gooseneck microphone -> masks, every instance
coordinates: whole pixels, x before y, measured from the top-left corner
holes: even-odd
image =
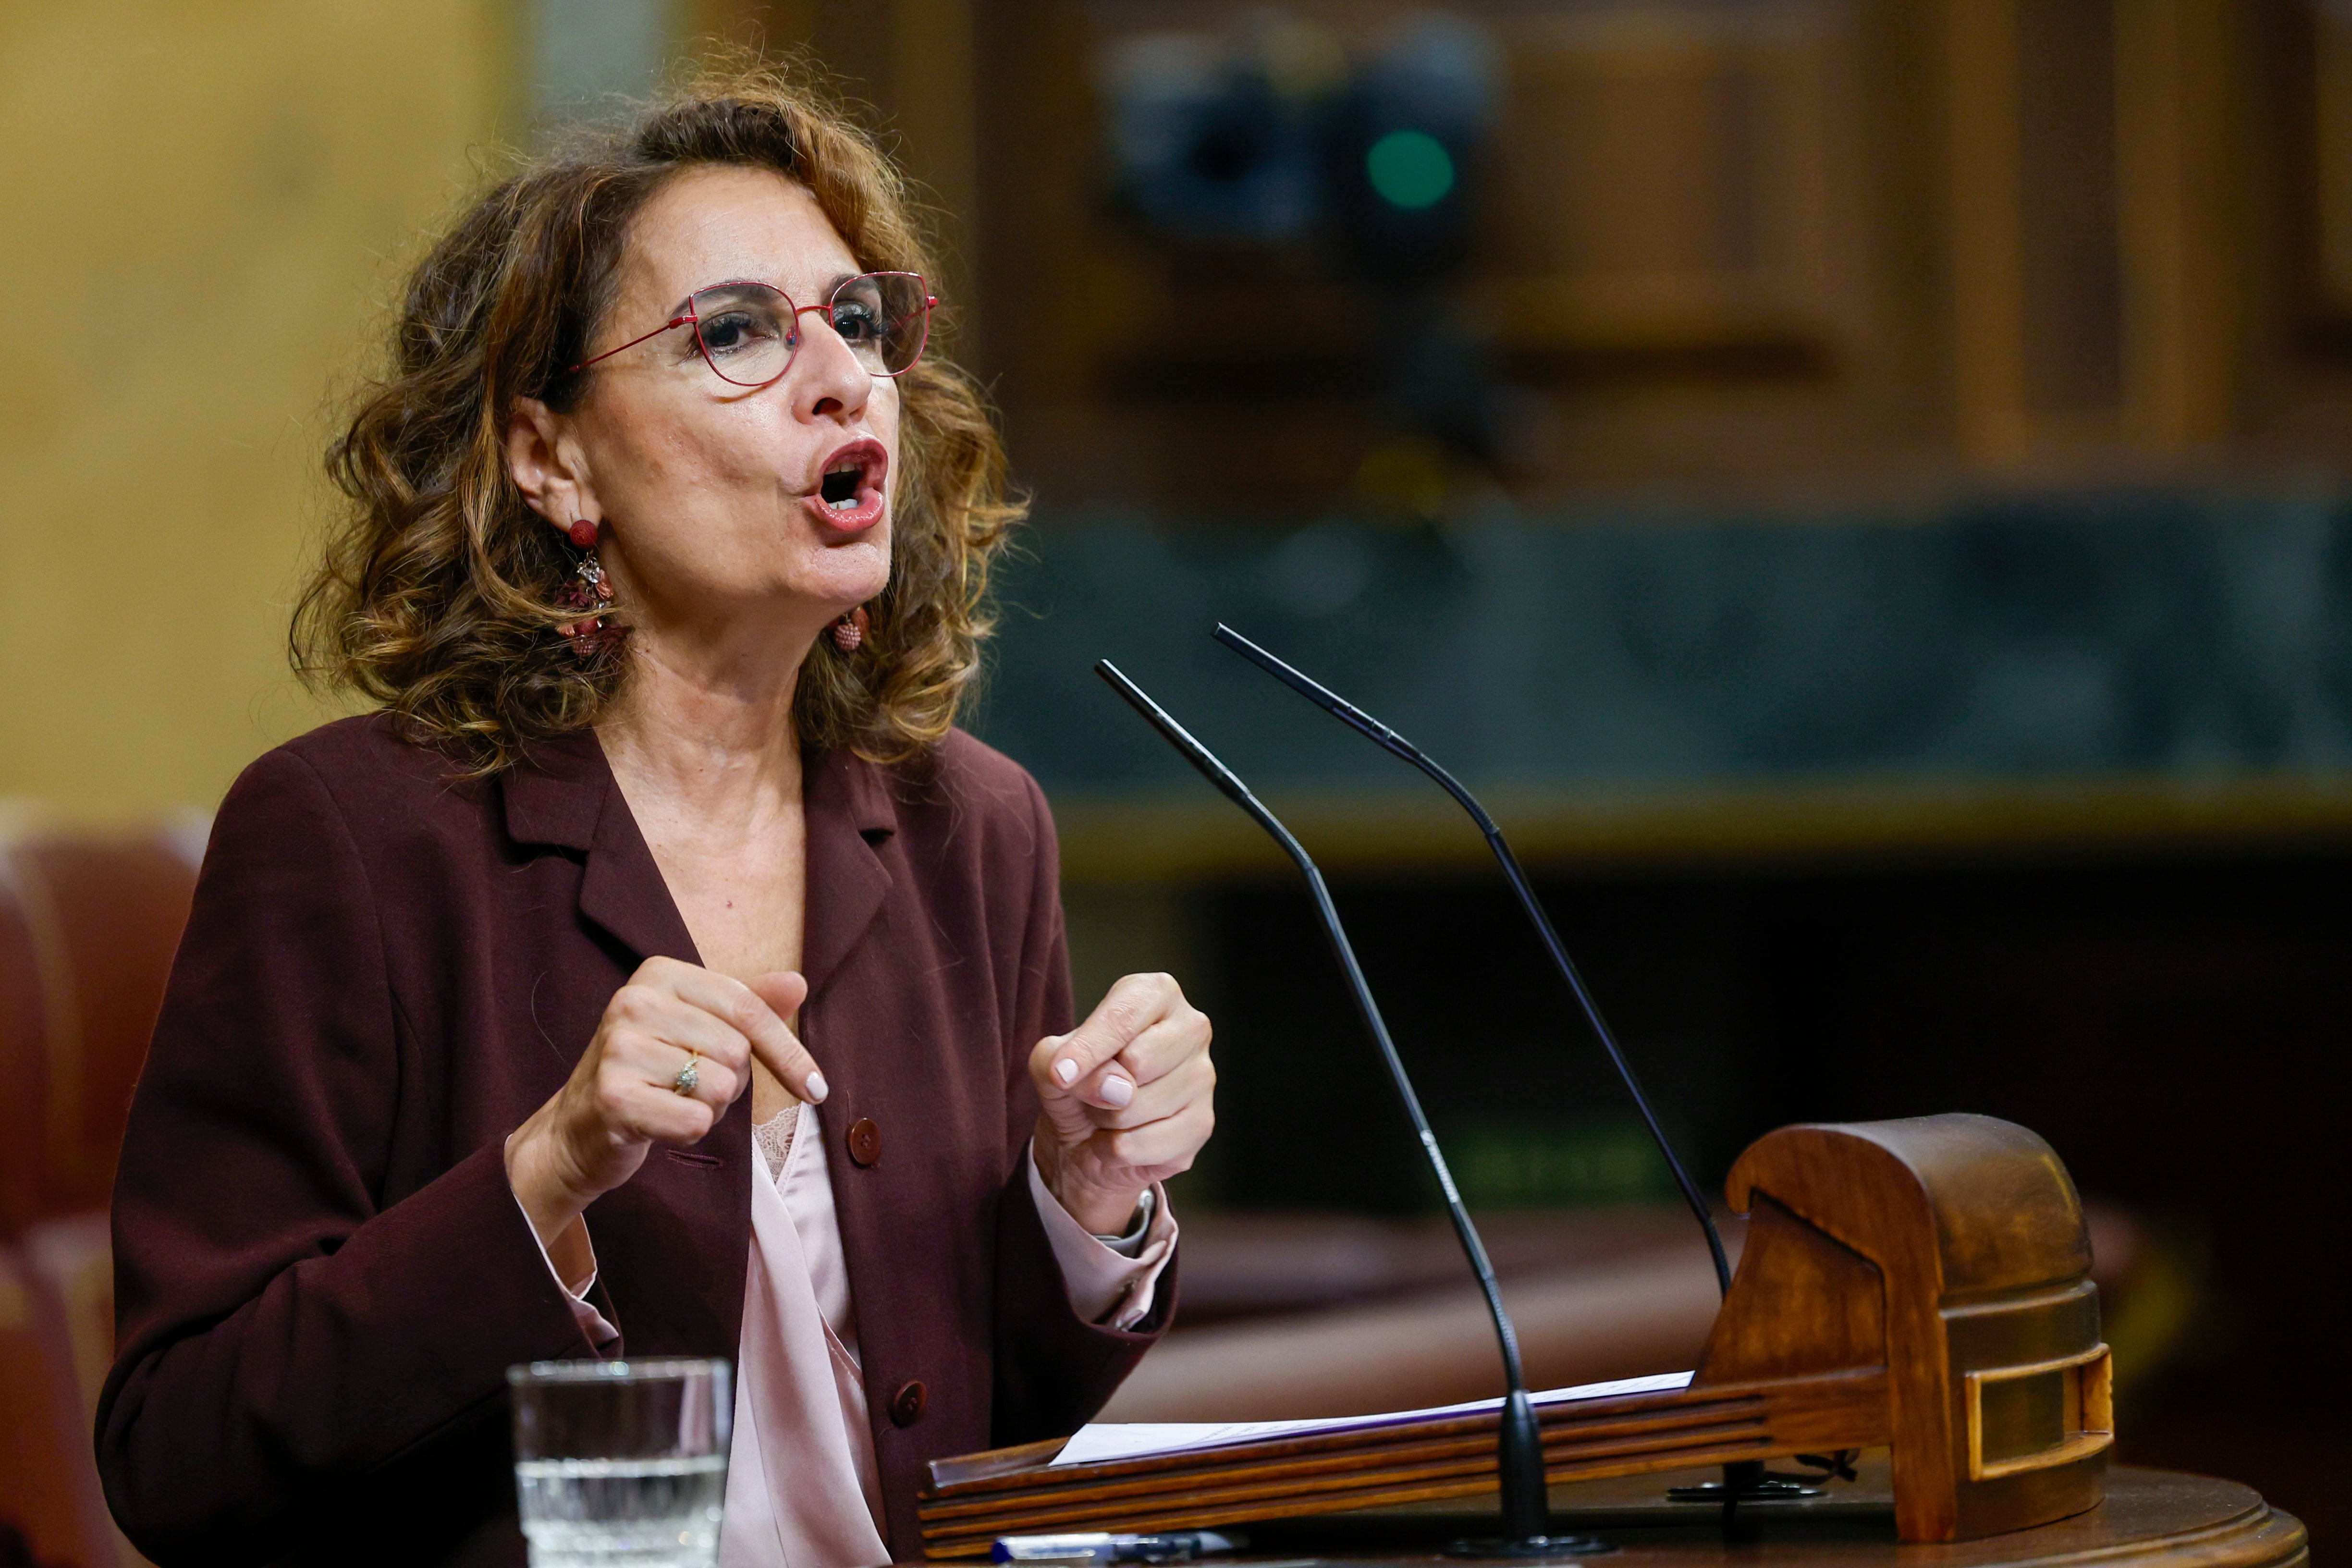
[[[1508,1389],[1499,1414],[1498,1460],[1502,1519],[1507,1540],[1456,1542],[1459,1555],[1560,1558],[1608,1551],[1606,1544],[1591,1538],[1550,1536],[1540,1429],[1525,1381],[1517,1340],[1487,1253],[1466,1209],[1342,925],[1323,876],[1303,847],[1238,777],[1107,659],[1097,664],[1097,672],[1199,772],[1272,837],[1302,872],[1358,1010],[1374,1040],[1442,1194],[1452,1225],[1482,1290],[1499,1343]]]
[[[1481,832],[1555,965],[1575,996],[1589,1025],[1605,1050],[1706,1238],[1720,1292],[1727,1297],[1732,1279],[1727,1254],[1710,1208],[1671,1145],[1644,1090],[1498,826],[1466,787],[1394,730],[1221,623],[1213,633],[1215,639],[1437,783],[1465,809]],[[1820,1496],[1822,1489],[1811,1478],[1773,1473],[1759,1460],[1727,1462],[1723,1481],[1670,1488],[1667,1496],[1675,1501],[1723,1503],[1727,1526],[1737,1502]],[[1799,1456],[1799,1459],[1830,1475],[1851,1477],[1850,1455]]]
[[[1399,758],[1413,765],[1445,790],[1472,818],[1487,843],[1554,964],[1572,992],[1595,1036],[1600,1040],[1706,1236],[1721,1293],[1727,1295],[1732,1279],[1724,1245],[1708,1205],[1671,1145],[1650,1100],[1498,826],[1466,787],[1393,730],[1222,623],[1213,633],[1215,639]]]

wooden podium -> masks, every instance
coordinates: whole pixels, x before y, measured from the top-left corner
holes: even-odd
[[[1595,1568],[2036,1568],[2098,1564],[2126,1568],[2301,1568],[2310,1561],[2304,1527],[2242,1485],[2209,1478],[2124,1467],[2111,1468],[2101,1505],[2053,1523],[1964,1542],[1907,1545],[1896,1538],[1890,1479],[1883,1455],[1863,1464],[1858,1480],[1813,1501],[1743,1505],[1731,1531],[1725,1531],[1718,1508],[1667,1503],[1663,1489],[1675,1481],[1706,1479],[1706,1472],[1643,1476],[1553,1489],[1555,1528],[1596,1535],[1613,1548]],[[1234,1557],[1210,1559],[1206,1568],[1355,1568],[1409,1562],[1418,1568],[1459,1568],[1460,1560],[1440,1555],[1445,1543],[1481,1524],[1486,1507],[1467,1501],[1420,1510],[1318,1516],[1251,1526],[1251,1548]]]
[[[1791,1126],[1767,1135],[1741,1156],[1727,1182],[1729,1203],[1751,1220],[1738,1273],[1688,1388],[1550,1405],[1540,1410],[1548,1479],[1558,1484],[1843,1449],[1887,1449],[1889,1539],[1914,1543],[1983,1541],[2084,1515],[2102,1504],[2113,1433],[2110,1373],[2080,1201],[2056,1154],[2030,1131],[1987,1117],[1951,1115],[1873,1123]],[[1061,1439],[935,1462],[920,1509],[929,1556],[982,1556],[998,1536],[1078,1530],[1163,1531],[1414,1507],[1494,1492],[1496,1417],[1490,1411],[1097,1464],[1054,1467]]]

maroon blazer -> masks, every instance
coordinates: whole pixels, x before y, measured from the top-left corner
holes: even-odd
[[[502,1140],[565,1081],[612,994],[646,957],[698,954],[592,732],[540,748],[532,763],[488,782],[453,782],[448,763],[373,717],[330,724],[259,759],[221,807],[123,1149],[113,1207],[120,1355],[99,1408],[96,1448],[110,1505],[133,1542],[158,1563],[520,1563],[503,1373],[509,1363],[591,1353],[506,1182]],[[1025,1063],[1035,1040],[1072,1026],[1053,825],[1036,784],[1010,760],[956,732],[923,770],[883,770],[836,752],[811,755],[805,784],[808,896],[802,1034],[830,1083],[824,1126],[895,1554],[920,1556],[913,1503],[928,1459],[1069,1431],[1097,1409],[1168,1321],[1175,1293],[1172,1269],[1136,1332],[1089,1326],[1072,1309],[1020,1164],[1037,1110]],[[735,1355],[743,1306],[755,1155],[747,1094],[696,1149],[656,1148],[638,1174],[586,1213],[601,1270],[594,1298],[632,1355]],[[861,1121],[879,1129],[878,1159],[853,1161],[845,1135]]]

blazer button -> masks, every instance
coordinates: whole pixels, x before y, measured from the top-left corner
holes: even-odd
[[[901,1385],[892,1396],[889,1405],[889,1415],[894,1425],[901,1428],[910,1427],[921,1417],[927,1402],[927,1387],[920,1380],[911,1380]]]
[[[850,1125],[845,1136],[846,1147],[852,1160],[858,1167],[872,1167],[877,1163],[881,1154],[882,1140],[880,1130],[873,1120],[861,1118]],[[919,1384],[909,1384],[918,1389],[918,1407],[919,1411]]]

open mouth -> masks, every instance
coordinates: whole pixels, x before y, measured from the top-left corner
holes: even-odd
[[[805,505],[824,525],[844,538],[858,535],[882,520],[887,504],[884,488],[889,462],[889,452],[877,439],[864,437],[851,441],[825,459],[814,489],[803,492]]]
[[[857,510],[868,491],[878,489],[877,454],[862,444],[837,454],[822,475],[819,496],[824,505],[831,510],[845,512]]]

